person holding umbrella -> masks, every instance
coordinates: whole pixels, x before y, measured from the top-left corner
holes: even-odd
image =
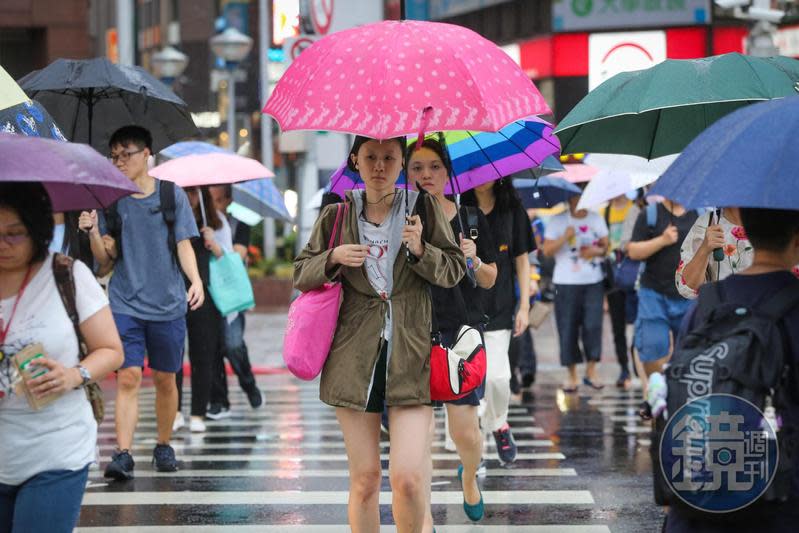
[[[105,295],[88,267],[79,261],[71,263],[47,250],[53,235],[52,203],[41,183],[2,183],[0,187],[0,425],[2,432],[0,445],[0,531],[36,531],[71,532],[77,524],[90,465],[95,459],[97,424],[84,388],[90,381],[99,382],[123,363],[122,345]],[[57,394],[53,402],[35,410],[16,385],[13,361],[17,354],[39,342],[42,353],[34,358],[38,377],[27,382],[26,388],[38,399]],[[69,290],[61,280],[65,271],[73,283],[73,318],[61,291]],[[80,353],[80,340],[85,341],[85,358]]]
[[[556,258],[553,280],[556,287],[555,302],[555,314],[560,343],[560,363],[568,369],[568,381],[563,387],[563,392],[577,393],[578,383],[576,366],[585,357],[586,369],[583,384],[597,391],[604,387],[598,380],[596,366],[601,357],[603,308],[604,293],[602,260],[607,253],[608,241],[608,229],[602,216],[595,212],[577,208],[581,196],[573,196],[569,201],[568,211],[556,216],[547,224],[545,232],[544,255]],[[582,339],[582,351],[578,341]]]
[[[157,471],[172,472],[178,470],[175,454],[170,442],[178,401],[175,374],[182,366],[186,326],[185,319],[187,302],[191,310],[199,309],[204,302],[205,294],[190,239],[199,235],[185,192],[178,187],[155,179],[148,172],[147,161],[152,151],[152,138],[146,129],[136,126],[126,126],[116,131],[110,138],[111,161],[143,192],[121,200],[101,218],[94,211],[81,214],[81,229],[89,232],[93,251],[101,276],[114,268],[109,289],[111,307],[125,346],[125,361],[117,375],[118,386],[115,415],[118,448],[105,470],[105,476],[118,480],[132,479],[135,464],[130,452],[138,416],[138,396],[146,351],[154,377],[156,391],[157,443],[153,452],[153,461]],[[102,236],[106,232],[114,238],[116,260],[107,252]],[[181,270],[192,284],[186,289]],[[172,194],[162,194],[162,189],[170,189]]]
[[[465,261],[439,203],[430,195],[394,188],[404,163],[405,138],[394,138],[384,141],[357,136],[347,163],[361,174],[366,189],[348,192],[344,202],[340,246],[327,249],[340,204],[326,207],[316,221],[309,242],[294,262],[294,284],[301,292],[316,289],[340,276],[343,286],[343,298],[333,344],[321,374],[320,400],[335,407],[347,450],[350,477],[349,522],[354,533],[377,532],[380,526],[379,497],[381,485],[380,424],[384,404],[388,405],[391,445],[389,469],[393,500],[392,510],[399,533],[418,532],[423,526],[429,482],[430,447],[427,435],[432,418],[430,394],[430,327],[432,315],[428,284],[453,287],[464,277]],[[425,210],[426,227],[422,226],[419,211]],[[406,215],[407,206],[414,206],[412,215]]]
[[[483,430],[492,432],[500,460],[504,464],[514,463],[516,457],[517,447],[507,420],[511,394],[510,384],[511,372],[509,353],[512,335],[518,337],[528,330],[529,322],[529,309],[530,267],[528,255],[535,247],[529,220],[510,179],[504,178],[478,186],[464,193],[461,198],[463,205],[477,207],[485,215],[491,229],[491,236],[496,248],[498,272],[496,282],[492,288],[483,292],[483,306],[489,318],[485,333],[487,364],[485,399],[486,410],[482,420]],[[519,288],[518,302],[514,288],[514,276]]]
[[[483,330],[486,318],[481,299],[481,289],[491,289],[497,278],[496,253],[487,219],[480,211],[473,207],[462,207],[458,211],[458,205],[445,195],[444,190],[449,180],[451,171],[445,149],[437,140],[427,138],[418,147],[418,140],[409,146],[408,178],[414,186],[420,187],[438,201],[458,240],[464,256],[473,263],[476,286],[466,277],[453,288],[431,287],[435,329],[433,333],[439,335],[445,346],[452,346],[461,327],[467,325]],[[482,455],[482,442],[479,424],[478,409],[484,390],[475,390],[464,398],[446,403],[450,434],[455,444],[462,462],[457,472],[461,479],[464,497],[463,508],[468,517],[474,521],[480,520],[484,513],[483,501],[477,482],[477,473]],[[476,217],[476,224],[473,228],[468,221]],[[428,520],[432,525],[432,518],[428,513]]]

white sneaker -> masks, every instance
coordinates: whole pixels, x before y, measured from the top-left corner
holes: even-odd
[[[453,440],[448,436],[447,436],[445,440],[445,442],[444,447],[446,451],[452,452],[456,452],[457,448]]]
[[[206,432],[207,428],[205,424],[200,417],[191,417],[190,422],[190,431],[193,433],[201,433]]]
[[[183,414],[180,412],[178,412],[173,423],[173,432],[175,432],[185,427],[185,420]]]

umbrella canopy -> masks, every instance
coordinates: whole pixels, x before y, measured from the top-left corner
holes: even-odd
[[[0,67],[0,109],[4,109],[18,105],[29,101],[28,97],[25,93],[1,65]]]
[[[549,208],[559,203],[568,201],[571,198],[581,194],[581,190],[575,185],[569,182],[564,179],[550,176],[533,179],[529,178],[513,179],[513,185],[519,194],[523,205],[526,209],[535,208]]]
[[[274,177],[273,172],[256,160],[226,152],[228,153],[211,153],[191,155],[175,158],[150,169],[150,174],[157,178],[172,181],[182,187],[207,186],[229,184],[267,177]]]
[[[799,210],[799,160],[796,156],[797,139],[799,139],[799,96],[776,101],[757,104],[735,112],[722,119],[698,136],[669,168],[652,189],[653,194],[665,196],[690,208],[715,207],[745,207]]]
[[[634,156],[611,154],[591,154],[584,159],[591,165],[597,167],[600,171],[590,180],[583,193],[577,208],[584,209],[592,208],[619,196],[635,191],[656,181],[676,159],[676,155],[662,157],[654,160],[648,160]]]
[[[245,207],[233,201],[227,208],[227,213],[249,226],[254,226],[262,222],[264,218],[256,212]]]
[[[328,130],[363,135],[379,140],[427,131],[448,131],[457,130],[496,131],[513,121],[532,115],[552,113],[542,96],[524,72],[496,45],[468,29],[455,25],[423,21],[384,21],[330,34],[307,48],[289,67],[276,86],[263,111],[276,119],[282,130]]]
[[[532,169],[533,173],[535,177],[540,177],[552,174],[553,173],[565,171],[565,169],[557,156],[551,155],[544,159],[539,167]]]
[[[521,171],[537,167],[554,154],[558,154],[560,150],[559,141],[552,133],[553,126],[539,117],[529,117],[523,120],[515,121],[495,132],[460,131],[446,132],[443,135],[444,144],[448,152],[455,180],[446,186],[445,192],[449,194],[465,192],[478,186]],[[359,173],[347,169],[346,162],[331,177],[331,191],[343,196],[345,191],[363,186]],[[404,170],[397,181],[397,187],[405,184],[405,175]],[[409,144],[415,141],[416,137],[408,138]],[[454,182],[455,191],[451,190]],[[557,161],[557,166],[563,168]]]
[[[572,183],[583,183],[588,182],[597,175],[599,169],[591,165],[580,163],[569,163],[564,165],[564,171],[551,173],[548,177],[555,177],[562,178]]]
[[[278,219],[293,222],[292,218],[288,212],[283,196],[271,180],[267,179],[256,179],[233,185],[233,200],[241,206],[245,207],[260,216]],[[234,155],[230,151],[209,143],[197,141],[182,141],[174,144],[162,150],[159,155],[168,159],[172,159],[191,155],[220,154]],[[256,178],[264,178],[275,175],[267,170],[268,174],[260,175]],[[244,156],[235,156],[241,158]]]
[[[44,184],[50,196],[55,212],[107,207],[123,196],[141,191],[112,164],[89,146],[36,137],[0,133],[0,180],[7,182],[40,182]]]
[[[799,61],[784,57],[763,58],[731,53],[707,58],[688,60],[667,60],[648,69],[617,74],[589,93],[561,122],[556,130],[564,153],[587,152],[629,154],[651,159],[680,152],[694,138],[716,120],[739,108],[755,102],[796,95],[799,90]]]
[[[289,222],[293,222],[294,220],[289,213],[282,194],[271,179],[259,179],[238,184],[233,187],[233,200],[237,203],[255,212],[264,217],[272,218]]]
[[[46,110],[37,102],[30,100],[24,92],[4,69],[0,65],[0,131],[7,133],[16,133],[24,135],[66,140],[58,126]]]
[[[28,74],[18,82],[30,97],[40,102],[53,113],[56,121],[64,127],[64,135],[72,141],[89,143],[102,153],[108,153],[108,140],[115,130],[126,125],[135,124],[147,128],[153,136],[153,149],[157,151],[168,145],[185,138],[200,135],[184,102],[166,86],[140,67],[115,65],[103,57],[84,60],[58,59],[45,68]]]

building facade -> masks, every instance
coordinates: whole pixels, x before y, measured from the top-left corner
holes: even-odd
[[[59,58],[86,58],[92,56],[90,40],[88,36],[88,5],[86,0],[3,0],[0,4],[0,63],[16,80],[33,70],[40,69]]]

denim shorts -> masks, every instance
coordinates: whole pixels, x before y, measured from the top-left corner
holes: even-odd
[[[148,321],[124,314],[114,313],[114,319],[122,341],[124,350],[124,361],[122,368],[138,367],[143,368],[146,354],[148,361],[148,366],[154,370],[164,372],[175,373],[182,368],[184,348],[186,335],[186,322],[184,317],[169,321]]]
[[[651,289],[640,287],[638,295],[638,313],[635,325],[635,346],[641,361],[646,362],[656,361],[668,355],[670,346],[670,332],[676,338],[683,319],[693,302],[682,298],[671,298]]]

